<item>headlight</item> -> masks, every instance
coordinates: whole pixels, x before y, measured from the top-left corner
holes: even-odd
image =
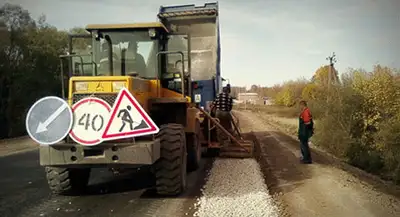
[[[156,37],[156,30],[154,28],[150,28],[148,31],[149,37],[154,38],[152,37]]]
[[[75,82],[75,91],[79,91],[77,92],[83,91],[87,91],[88,89],[88,83],[86,82]]]
[[[123,88],[125,87],[125,82],[113,82],[113,91],[118,92]]]

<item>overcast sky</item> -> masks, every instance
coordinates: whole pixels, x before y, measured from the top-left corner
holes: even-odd
[[[339,72],[343,72],[349,67],[371,69],[372,65],[378,63],[393,67],[400,67],[400,0],[338,0],[332,1],[318,0],[219,0],[220,11],[222,54],[222,71],[223,77],[228,77],[233,85],[247,85],[256,84],[270,86],[274,84],[301,77],[310,78],[318,67],[327,63],[325,57],[336,51],[338,61],[336,66]],[[18,4],[29,10],[34,18],[38,18],[41,14],[45,14],[48,22],[59,28],[67,29],[77,26],[84,26],[89,23],[124,23],[135,22],[156,21],[156,15],[160,5],[181,4],[195,3],[204,5],[205,1],[191,0],[0,0],[0,3],[8,2]]]

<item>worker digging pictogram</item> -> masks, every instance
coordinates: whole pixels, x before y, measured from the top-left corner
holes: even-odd
[[[113,107],[110,118],[107,124],[104,132],[102,136],[102,140],[110,140],[126,138],[144,135],[154,134],[158,132],[159,130],[157,126],[145,111],[140,105],[132,94],[128,90],[124,88],[120,92],[118,96]]]
[[[122,124],[121,129],[120,127],[119,132],[122,132],[128,124],[130,131],[138,129],[148,128],[148,126],[143,119],[140,123],[133,120],[130,114],[132,107],[128,105],[126,108],[127,109],[123,109],[119,110],[117,118],[121,118]],[[138,126],[134,127],[132,126],[135,124],[139,124]]]

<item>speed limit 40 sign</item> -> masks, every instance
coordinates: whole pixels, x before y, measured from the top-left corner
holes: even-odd
[[[76,142],[82,145],[87,146],[93,146],[102,142],[101,137],[108,121],[111,110],[110,105],[105,101],[101,99],[93,97],[89,97],[81,100],[75,103],[72,107],[72,111],[74,116],[74,120],[72,128],[69,135]]]

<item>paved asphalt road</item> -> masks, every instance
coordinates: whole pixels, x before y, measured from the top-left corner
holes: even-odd
[[[196,172],[189,174],[188,178],[189,184],[189,188],[187,192],[178,198],[161,198],[155,195],[150,188],[154,182],[153,178],[146,172],[142,171],[120,176],[114,176],[106,169],[97,169],[93,170],[88,191],[85,195],[77,196],[57,196],[50,193],[45,177],[44,168],[39,165],[39,152],[36,150],[28,152],[0,158],[0,216],[5,217],[15,217],[20,216],[24,217],[47,216],[55,217],[74,216],[96,217],[107,216],[119,216],[123,217],[138,216],[169,216],[174,217],[191,215],[194,211],[193,203],[195,202],[195,198],[200,192],[200,188],[204,182],[204,178],[208,169],[212,163],[212,159],[204,159],[200,169]]]

